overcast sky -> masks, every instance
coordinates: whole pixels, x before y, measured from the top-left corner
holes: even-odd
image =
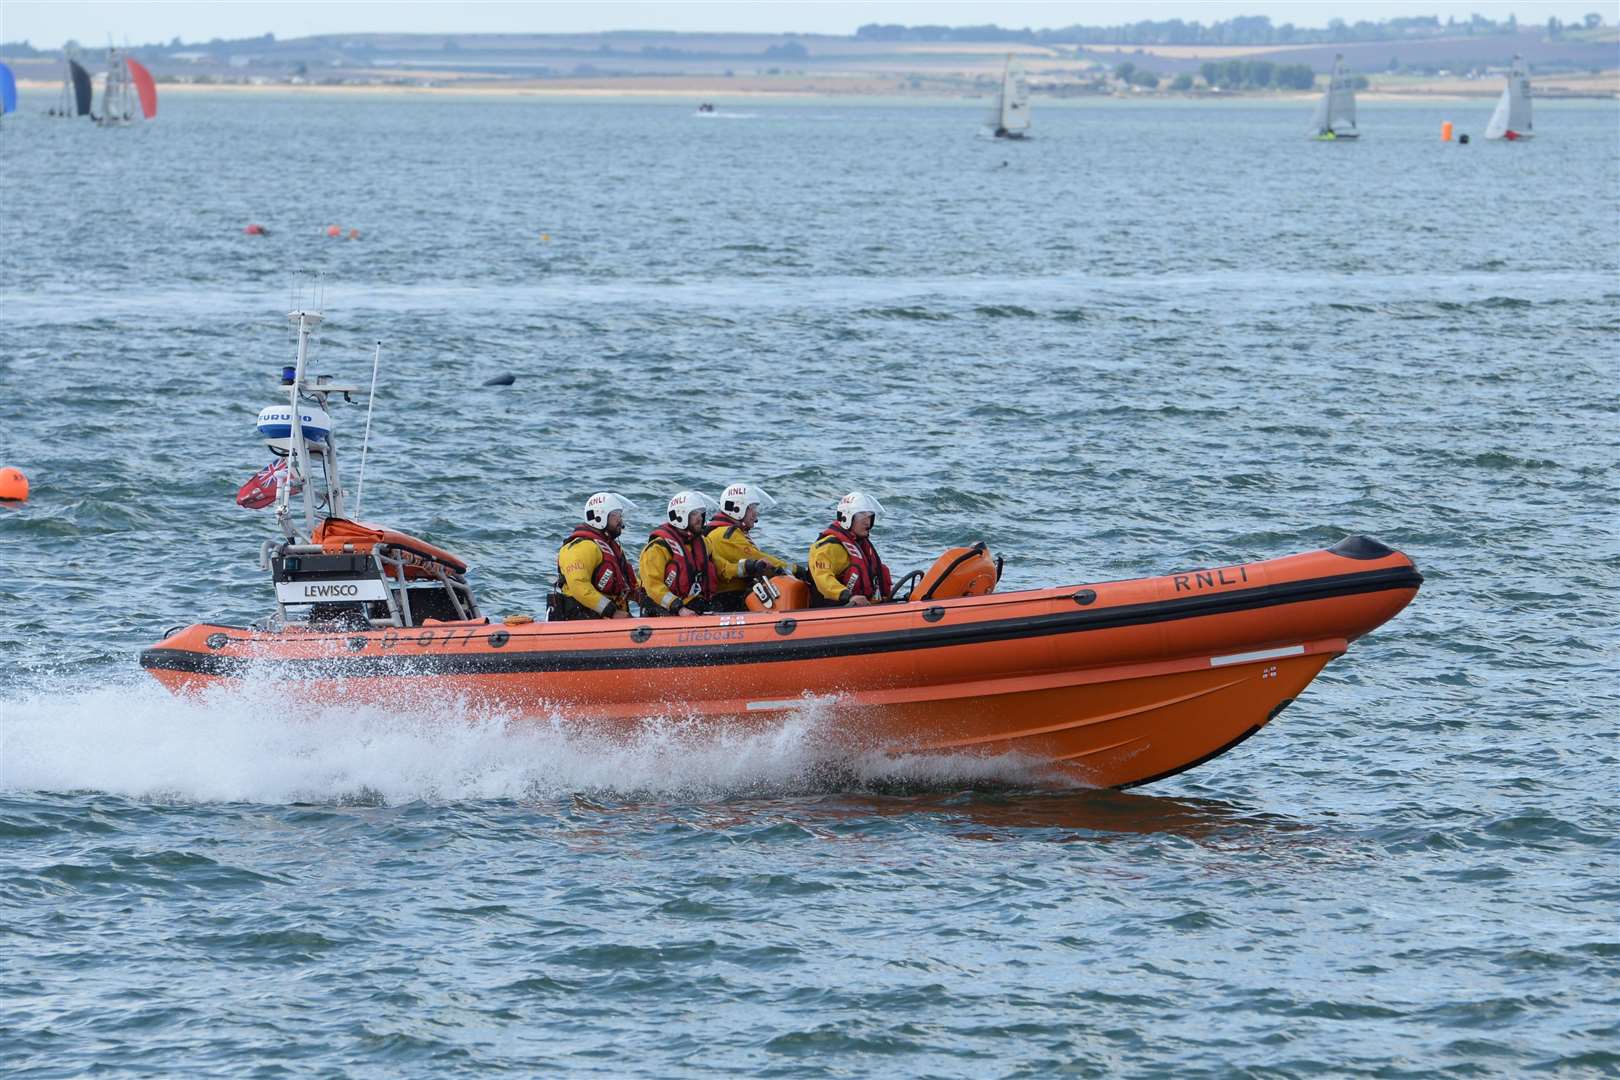
[[[579,32],[624,29],[848,34],[867,22],[963,25],[994,23],[1006,27],[1052,27],[1076,24],[1105,25],[1148,19],[1217,20],[1259,14],[1303,26],[1323,26],[1334,16],[1351,21],[1412,15],[1467,16],[1474,11],[1497,20],[1514,13],[1522,23],[1544,23],[1550,14],[1570,22],[1593,10],[1613,21],[1614,0],[1515,2],[1508,0],[1350,0],[1339,2],[1296,0],[1093,0],[1066,3],[971,0],[781,2],[777,0],[665,2],[614,0],[551,2],[490,2],[486,0],[111,0],[0,0],[0,41],[28,40],[37,47],[56,48],[69,38],[92,44],[108,39],[135,44],[181,38],[189,42],[257,36],[268,32],[282,38],[328,33],[376,31],[421,32]]]

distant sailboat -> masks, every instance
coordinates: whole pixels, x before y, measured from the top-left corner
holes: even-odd
[[[148,120],[156,116],[156,96],[155,83],[148,69],[132,58],[121,56],[116,48],[108,48],[108,68],[104,90],[102,114],[96,118],[101,125],[113,125],[131,122],[135,115],[135,106],[138,99],[142,117]]]
[[[1021,65],[1010,53],[1007,58],[999,96],[989,123],[996,138],[1025,139],[1031,125],[1029,87]]]
[[[1335,56],[1327,90],[1318,102],[1312,124],[1314,138],[1320,141],[1335,141],[1357,138],[1355,90],[1351,76],[1344,71],[1342,53]]]
[[[66,59],[62,92],[57,106],[49,111],[49,115],[66,117],[87,116],[91,115],[93,93],[91,78],[88,72],[71,54]]]
[[[7,65],[0,62],[0,116],[15,112],[17,108],[17,90],[13,70]]]
[[[1485,132],[1485,138],[1489,140],[1504,139],[1511,142],[1532,137],[1531,92],[1526,64],[1521,56],[1515,54],[1505,88]]]

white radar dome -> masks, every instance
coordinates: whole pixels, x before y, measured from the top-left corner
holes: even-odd
[[[271,405],[261,410],[257,419],[257,430],[271,447],[285,450],[291,448],[292,410],[288,405]],[[310,443],[324,443],[331,432],[332,420],[324,410],[314,406],[304,405],[299,409],[301,430],[306,441]]]

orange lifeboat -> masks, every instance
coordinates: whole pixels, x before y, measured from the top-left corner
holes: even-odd
[[[1394,617],[1414,598],[1423,579],[1410,558],[1366,537],[1353,537],[1327,550],[1150,578],[1006,593],[993,593],[997,568],[982,545],[949,553],[912,589],[913,601],[860,608],[774,609],[690,618],[502,625],[480,617],[462,578],[464,562],[415,538],[349,522],[329,522],[302,547],[283,549],[276,580],[341,600],[346,582],[373,564],[385,587],[355,601],[373,617],[343,625],[313,621],[270,630],[204,623],[177,630],[141,654],[141,664],[171,690],[188,691],[256,677],[283,677],[300,693],[374,700],[442,694],[529,716],[556,714],[612,727],[675,714],[716,723],[765,724],[814,701],[852,753],[1008,756],[1066,780],[1107,788],[1144,784],[1191,768],[1238,744],[1279,714],[1348,644]],[[410,599],[438,586],[459,599],[434,607]]]
[[[809,591],[791,577],[757,582],[752,611],[689,617],[550,623],[519,616],[493,623],[479,608],[462,559],[417,537],[350,519],[327,405],[363,391],[308,371],[309,345],[325,315],[302,307],[287,314],[297,329],[296,361],[280,370],[286,401],[260,411],[255,425],[271,450],[286,459],[243,486],[240,505],[274,509],[280,536],[260,545],[260,567],[271,572],[277,611],[254,626],[200,624],[175,629],[140,655],[141,665],[175,692],[280,680],[289,695],[321,701],[422,702],[439,697],[547,720],[559,713],[577,722],[624,729],[672,715],[702,724],[765,726],[812,704],[837,745],[853,755],[965,755],[1007,759],[1052,777],[1100,787],[1140,785],[1196,766],[1239,743],[1275,717],[1351,642],[1391,619],[1413,599],[1423,580],[1410,558],[1366,537],[1352,537],[1327,550],[1150,578],[1006,593],[995,593],[1001,570],[983,543],[949,551],[895,601],[860,607],[808,608]],[[353,513],[362,503],[365,437]]]

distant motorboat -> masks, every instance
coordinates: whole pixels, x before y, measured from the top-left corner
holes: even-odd
[[[711,115],[716,113],[716,108],[712,103],[704,102],[699,105],[696,111],[701,115]]]
[[[1485,139],[1515,141],[1532,138],[1531,92],[1526,63],[1521,55],[1514,55],[1507,83],[1485,132]]]
[[[1357,140],[1355,89],[1352,78],[1344,69],[1342,53],[1335,56],[1327,90],[1318,102],[1312,124],[1313,137],[1319,141]]]
[[[1021,65],[1010,53],[1007,57],[1000,89],[989,123],[996,138],[1019,139],[1027,138],[1031,123],[1029,86]]]

